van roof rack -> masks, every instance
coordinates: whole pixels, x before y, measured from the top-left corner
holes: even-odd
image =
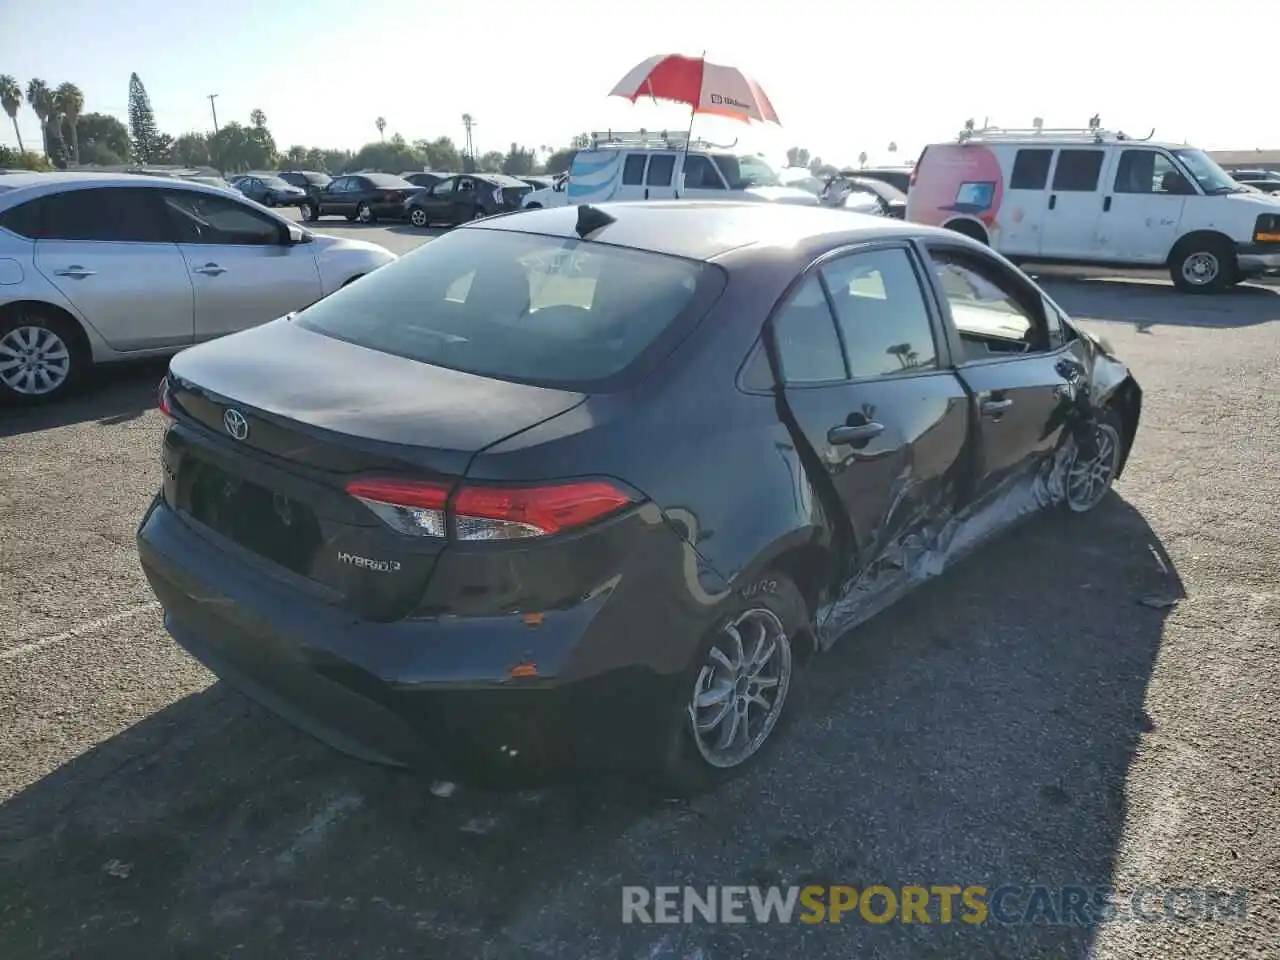
[[[592,149],[616,147],[632,147],[680,150],[690,149],[695,150],[730,149],[737,145],[737,139],[731,144],[716,144],[700,139],[690,139],[688,133],[683,131],[651,131],[642,129],[635,131],[595,131],[590,134]]]
[[[1092,124],[1084,128],[1051,128],[1043,127],[1021,128],[1006,128],[990,126],[979,128],[967,127],[959,132],[957,139],[959,143],[976,142],[1024,141],[1037,139],[1094,143],[1123,142],[1138,140],[1150,140],[1154,135],[1154,128],[1146,138],[1134,138],[1121,131],[1110,131],[1098,125]]]

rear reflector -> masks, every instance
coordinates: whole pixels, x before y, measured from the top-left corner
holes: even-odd
[[[599,480],[558,483],[524,487],[463,486],[450,498],[450,488],[444,484],[388,479],[366,479],[349,482],[346,489],[395,530],[407,534],[442,538],[449,535],[449,523],[452,519],[454,538],[467,541],[517,539],[550,535],[590,524],[637,502],[636,497],[611,483]]]

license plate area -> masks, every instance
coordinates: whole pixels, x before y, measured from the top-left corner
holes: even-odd
[[[309,576],[317,552],[323,540],[320,524],[314,512],[307,506],[294,499],[228,473],[212,463],[201,461],[187,461],[192,473],[186,507],[193,518],[239,546],[299,575]]]

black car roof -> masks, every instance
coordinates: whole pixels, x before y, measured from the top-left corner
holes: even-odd
[[[594,205],[617,219],[593,234],[592,238],[606,243],[699,260],[712,260],[732,250],[753,246],[774,248],[791,247],[803,256],[811,246],[825,247],[890,236],[912,236],[943,231],[901,221],[814,206],[756,201],[640,201]],[[479,221],[463,229],[497,229],[576,239],[577,206],[536,209]]]

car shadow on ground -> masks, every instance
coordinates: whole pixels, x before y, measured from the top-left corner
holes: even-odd
[[[743,958],[780,957],[1085,957],[1096,930],[1085,926],[986,922],[935,923],[871,925],[851,913],[839,926],[694,924],[659,927],[621,923],[622,884],[804,884],[1088,887],[1110,883],[1125,820],[1127,770],[1149,720],[1144,695],[1162,637],[1166,607],[1184,595],[1179,576],[1143,517],[1115,494],[1088,518],[1045,514],[993,544],[844,640],[799,679],[794,722],[759,766],[711,795],[676,804],[611,785],[560,787],[528,795],[467,790],[439,799],[419,777],[348,761],[287,728],[220,683],[172,705],[51,773],[0,808],[0,939],[13,956],[378,956]],[[1003,917],[1022,918],[1026,894],[1004,901]]]
[[[93,369],[72,395],[46,405],[25,406],[0,403],[0,439],[96,420],[103,425],[116,425],[135,419],[156,406],[158,385],[168,368],[168,357],[150,360],[106,365]]]
[[[1050,295],[1069,315],[1082,318],[1134,324],[1139,332],[1149,332],[1152,327],[1160,325],[1229,328],[1252,326],[1280,320],[1280,288],[1253,284],[1244,284],[1220,294],[1200,295],[1180,293],[1171,284],[1128,278],[1066,278],[1041,276],[1038,281]]]
[[[448,232],[450,227],[435,226],[424,228],[416,227],[407,221],[399,220],[381,220],[367,224],[356,221],[348,221],[343,218],[307,222],[307,226],[319,233],[325,233],[326,229],[339,228],[356,232],[385,230],[389,232],[417,237],[423,239],[434,239]]]

